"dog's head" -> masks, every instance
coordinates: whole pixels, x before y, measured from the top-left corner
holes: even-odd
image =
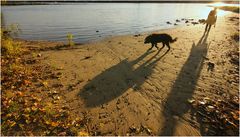
[[[151,39],[152,35],[150,35],[146,37],[144,41],[144,44],[150,43],[151,41]]]

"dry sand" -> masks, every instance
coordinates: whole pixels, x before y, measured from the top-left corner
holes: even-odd
[[[197,122],[197,118],[191,115],[191,107],[187,100],[206,97],[217,98],[223,98],[223,94],[238,95],[238,74],[231,74],[231,70],[239,69],[235,65],[231,64],[227,55],[229,51],[238,50],[238,43],[231,38],[234,33],[238,33],[238,28],[239,22],[237,18],[231,21],[229,17],[239,17],[239,15],[232,13],[224,17],[219,17],[216,28],[212,28],[209,34],[203,35],[205,26],[201,24],[181,27],[167,30],[162,30],[154,33],[169,33],[173,38],[178,37],[177,41],[171,44],[171,50],[166,54],[167,46],[161,50],[154,49],[147,51],[151,44],[144,44],[144,38],[151,33],[142,34],[139,36],[130,35],[107,38],[103,40],[82,45],[77,45],[72,48],[66,47],[53,48],[62,43],[36,42],[29,42],[27,46],[34,47],[40,47],[43,49],[40,53],[42,63],[57,68],[56,72],[60,72],[61,75],[60,80],[63,86],[61,89],[62,100],[61,105],[65,105],[70,107],[72,116],[77,117],[82,117],[85,112],[92,119],[88,127],[92,130],[98,131],[103,135],[128,135],[132,132],[136,133],[140,129],[144,129],[137,135],[202,135],[207,134],[200,129],[201,125]],[[208,61],[215,64],[213,71],[208,71]],[[51,85],[55,81],[48,81]],[[161,48],[161,43],[157,45]]]

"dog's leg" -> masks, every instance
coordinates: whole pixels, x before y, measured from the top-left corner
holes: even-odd
[[[166,44],[168,48],[168,52],[170,50],[170,46],[169,43],[166,43]]]
[[[159,46],[158,48],[157,43],[155,43],[155,46],[158,50],[159,48]]]
[[[154,43],[151,43],[151,48],[147,49],[150,50],[154,47]]]
[[[162,48],[161,46],[160,50],[164,48],[165,47],[165,43],[162,43]]]

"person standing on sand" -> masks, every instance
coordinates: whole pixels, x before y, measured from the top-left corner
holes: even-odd
[[[210,31],[212,25],[214,25],[214,28],[216,26],[217,14],[217,9],[215,6],[214,10],[211,10],[206,21],[205,33],[207,30]]]

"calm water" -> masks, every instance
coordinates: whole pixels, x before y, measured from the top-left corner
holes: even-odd
[[[18,36],[20,38],[32,40],[43,40],[62,41],[66,41],[66,37],[67,33],[72,33],[74,36],[74,41],[82,43],[100,39],[108,36],[128,34],[136,34],[141,32],[145,32],[175,27],[174,25],[167,25],[165,21],[175,22],[176,19],[187,18],[193,18],[197,20],[202,18],[206,18],[209,12],[212,8],[207,6],[206,4],[148,4],[145,3],[141,4],[124,3],[120,4],[112,3],[89,3],[85,4],[63,5],[35,5],[13,6],[6,6],[2,7],[2,12],[4,16],[4,21],[6,25],[18,23],[22,31]],[[219,10],[218,15],[223,15],[226,13]]]

